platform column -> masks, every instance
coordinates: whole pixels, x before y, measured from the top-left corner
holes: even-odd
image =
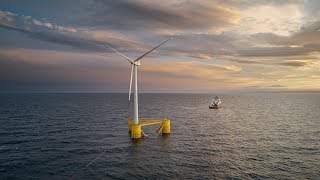
[[[132,124],[131,129],[131,138],[136,139],[141,138],[142,133],[141,126],[140,124],[135,125],[137,124]]]
[[[162,134],[170,134],[170,120],[165,119],[165,121],[164,119],[162,123],[163,129],[162,130]]]

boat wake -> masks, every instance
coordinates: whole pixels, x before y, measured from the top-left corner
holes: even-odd
[[[182,109],[186,109],[191,110],[199,109],[201,107],[182,107]]]

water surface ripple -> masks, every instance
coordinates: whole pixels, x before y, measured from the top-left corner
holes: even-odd
[[[171,119],[171,128],[172,134],[168,137],[163,137],[155,133],[157,125],[142,128],[148,136],[139,143],[133,143],[127,132],[127,118],[132,115],[126,104],[127,94],[0,94],[0,179],[71,179],[137,179],[290,179],[318,179],[320,175],[320,94],[314,93],[247,93],[235,94],[218,94],[221,99],[223,108],[218,110],[207,109],[210,101],[216,94],[140,94],[140,117],[145,118],[166,118]],[[87,168],[83,168],[104,151],[100,157]]]

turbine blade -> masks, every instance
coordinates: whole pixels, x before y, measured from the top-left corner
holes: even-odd
[[[136,62],[138,61],[148,54],[154,50],[167,42],[171,39],[173,38],[170,38],[168,39],[162,43],[152,49],[139,57],[133,61]]]
[[[131,63],[133,63],[133,61],[129,58],[123,54],[113,48],[107,44],[104,45],[107,47],[108,47],[122,56],[126,59]]]
[[[131,68],[130,82],[129,88],[129,92],[128,103],[128,109],[130,106],[130,99],[131,95],[132,81],[133,77],[132,79],[134,65],[132,63]]]

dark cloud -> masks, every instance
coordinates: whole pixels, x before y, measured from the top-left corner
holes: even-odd
[[[253,47],[249,45],[247,48],[243,48],[239,47],[238,50],[239,55],[244,56],[257,56],[261,57],[266,56],[266,57],[275,56],[288,56],[307,55],[311,53],[320,51],[320,21],[316,21],[311,24],[303,26],[299,31],[295,32],[288,36],[277,35],[272,33],[260,33],[254,34],[249,36],[248,42],[259,47]],[[264,45],[266,47],[260,47]]]
[[[195,2],[193,1],[150,1],[138,0],[134,1],[126,0],[115,1],[109,0],[90,0],[64,1],[60,0],[56,1],[34,1],[22,2],[15,0],[4,0],[1,5],[4,9],[23,9],[25,13],[34,17],[46,18],[60,24],[70,24],[87,28],[92,28],[107,27],[114,30],[147,31],[151,31],[161,29],[177,29],[188,30],[186,29],[200,30],[204,28],[211,28],[234,25],[238,15],[234,1],[209,1],[203,0]],[[20,13],[16,11],[14,13]]]
[[[70,46],[78,48],[83,49],[94,51],[102,51],[106,49],[102,47],[103,43],[99,43],[92,41],[84,39],[86,38],[77,37],[62,33],[51,31],[35,31],[27,30],[22,28],[1,24],[0,23],[0,27],[17,31],[24,33],[28,36],[32,38],[41,40],[53,43]]]
[[[311,65],[313,63],[306,61],[285,61],[287,62],[278,63],[281,65],[295,67],[303,67]]]
[[[269,62],[268,60],[260,61],[249,60],[235,59],[228,59],[228,61],[236,62],[242,64],[250,64],[265,65],[274,66],[278,65],[294,67],[306,67],[312,65],[313,63],[312,61],[298,60],[288,60],[280,63],[276,62]],[[280,58],[278,61],[282,61]]]
[[[171,2],[164,2],[156,1],[152,2],[148,1],[126,1],[96,0],[95,3],[97,5],[86,8],[87,18],[81,19],[75,22],[79,25],[86,26],[102,26],[116,29],[135,30],[145,30],[143,31],[158,29],[181,29],[185,30],[192,29],[197,29],[226,26],[234,24],[234,20],[237,18],[237,14],[233,9],[233,12],[230,8],[214,2],[208,2],[196,3],[192,1],[187,1],[174,7]]]
[[[299,55],[306,54],[309,52],[308,49],[295,47],[251,47],[253,48],[249,48],[241,50],[238,51],[240,56],[255,57],[270,57],[275,56],[273,57],[280,56],[294,56]]]
[[[301,27],[300,31],[297,32],[291,35],[290,38],[291,39],[295,42],[299,43],[300,44],[305,44],[316,43],[320,44],[320,30],[319,32],[320,26],[320,20],[318,20],[310,25]]]
[[[192,57],[192,58],[209,60],[207,59],[214,59],[219,56],[224,55],[235,55],[237,46],[233,45],[233,41],[237,39],[233,35],[228,33],[222,34],[188,34],[176,35],[173,40],[164,47],[162,51],[164,54],[176,56]]]
[[[320,51],[320,21],[304,27],[299,31],[288,36],[278,35],[271,33],[259,33],[248,36],[241,36],[241,35],[228,32],[222,34],[221,36],[212,34],[188,34],[176,35],[175,41],[170,48],[172,54],[176,53],[185,56],[202,58],[198,54],[206,55],[203,59],[207,59],[208,56],[214,59],[218,56],[221,55],[256,57],[265,57],[267,58],[280,56],[284,57],[308,55]],[[243,62],[248,64],[253,62]]]
[[[264,64],[264,65],[268,64],[268,63],[257,61],[249,60],[251,61],[247,60],[235,59],[228,59],[228,61],[237,62],[237,63],[246,64]]]
[[[269,33],[258,33],[250,36],[247,40],[247,44],[243,43],[241,35],[228,32],[219,35],[199,33],[186,33],[175,35],[175,40],[168,45],[169,48],[164,47],[165,51],[161,54],[192,57],[202,59],[211,59],[219,55],[232,55],[265,57],[278,56],[288,56],[305,55],[315,51],[319,51],[320,33],[320,22],[316,22],[309,26],[303,27],[300,31],[295,33],[290,36],[282,36]],[[161,5],[155,6],[151,3],[140,1],[135,2],[129,1],[95,1],[95,6],[90,6],[86,8],[89,14],[90,21],[86,26],[91,25],[98,28],[100,24],[108,24],[111,26],[121,26],[127,23],[136,23],[138,20],[138,28],[148,28],[148,22],[154,28],[158,28],[163,29],[158,24],[164,24],[183,29],[188,29],[194,25],[200,28],[209,28],[213,25],[228,21],[223,18],[219,20],[220,16],[227,10],[214,5],[209,5],[206,3],[196,3],[199,9],[193,7],[193,3],[188,1],[183,3],[174,10],[165,8]],[[74,33],[57,31],[56,29],[33,27],[26,28],[26,25],[17,20],[16,24],[0,23],[0,27],[21,32],[32,38],[54,43],[73,47],[90,51],[107,51],[103,44],[107,42],[118,49],[135,52],[143,52],[155,44],[147,46],[138,43],[127,39],[105,34],[101,35],[94,31],[85,32],[80,30]],[[216,18],[212,24],[202,17],[202,16],[208,17],[212,16]],[[264,44],[271,45],[271,47],[263,47],[251,46],[256,44]],[[135,30],[136,26],[133,25],[128,27]],[[97,12],[89,13],[94,10],[91,8],[96,8]],[[220,12],[210,8],[217,8],[221,10]],[[139,25],[139,23],[145,23],[147,26]],[[201,26],[202,21],[205,21],[204,26]],[[82,19],[83,24],[88,21]],[[55,27],[58,25],[51,24]],[[198,22],[197,18],[201,19]]]
[[[271,33],[257,33],[250,36],[250,40],[257,43],[262,44],[280,45],[287,45],[294,44],[294,42],[287,36],[278,35]]]
[[[37,39],[48,42],[63,45],[70,46],[78,49],[92,51],[98,51],[102,52],[109,51],[103,44],[108,43],[116,47],[120,47],[124,49],[131,50],[139,50],[143,49],[143,46],[136,42],[111,36],[106,33],[94,32],[87,32],[79,31],[73,28],[69,28],[55,25],[47,22],[41,22],[31,18],[25,19],[24,20],[25,16],[21,16],[13,14],[6,12],[6,17],[10,18],[10,21],[4,19],[0,20],[0,28],[17,31],[22,33],[33,39]],[[37,21],[37,24],[33,23]]]
[[[281,85],[272,85],[271,86],[267,86],[267,87],[278,88],[282,88],[287,86]]]
[[[285,46],[292,45],[303,46],[309,44],[320,44],[320,30],[319,32],[320,26],[320,21],[316,21],[311,24],[301,27],[299,31],[295,32],[288,36],[277,35],[272,33],[259,33],[251,35],[249,36],[250,40],[259,44],[281,45]]]
[[[241,1],[237,2],[240,3],[237,5],[243,8],[246,8],[256,6],[262,6],[266,5],[279,6],[291,4],[301,4],[305,3],[305,0],[273,0],[243,0],[245,1]]]
[[[284,57],[289,56],[295,56],[308,55],[313,53],[314,52],[320,52],[320,44],[306,44],[305,46],[299,47],[292,46],[280,47],[252,47],[244,49],[240,49],[238,52],[239,57],[240,56],[253,57],[275,57],[280,56]]]

